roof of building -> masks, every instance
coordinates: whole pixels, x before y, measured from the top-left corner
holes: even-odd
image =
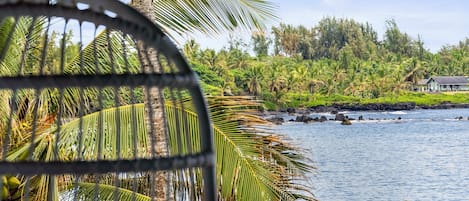
[[[440,84],[445,84],[462,85],[467,85],[468,83],[468,78],[464,76],[433,76],[428,80],[433,80],[439,83]]]
[[[420,85],[426,85],[428,83],[429,79],[422,79],[418,81],[417,84]]]

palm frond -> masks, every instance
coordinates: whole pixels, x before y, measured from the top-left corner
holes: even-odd
[[[249,30],[253,29],[264,28],[265,22],[278,19],[275,15],[275,6],[271,3],[264,0],[218,0],[196,1],[187,0],[185,1],[161,0],[154,1],[154,13],[156,17],[156,22],[165,29],[176,34],[189,34],[195,32],[199,32],[207,34],[217,34],[222,33],[227,30],[232,31],[239,28]]]
[[[44,175],[36,175],[26,179],[28,179],[30,184],[30,199],[35,201],[48,200],[58,200],[59,192],[58,185],[55,185],[56,180],[56,176]],[[43,133],[38,136],[33,144],[34,148],[34,151],[32,155],[32,160],[37,161],[50,161],[54,160],[54,150],[55,140],[53,135],[49,133]],[[6,160],[11,161],[18,161],[25,160],[28,155],[30,146],[32,144],[28,143],[12,152],[7,155]]]
[[[84,116],[80,119],[76,119],[65,124],[61,128],[60,133],[59,150],[70,159],[75,159],[78,157],[77,153],[85,160],[96,160],[99,154],[102,159],[107,159],[111,160],[117,158],[119,153],[121,158],[125,158],[129,159],[135,157],[141,157],[145,156],[145,147],[147,146],[146,137],[146,129],[144,123],[144,109],[143,104],[136,104],[107,109],[89,114]],[[80,135],[82,140],[80,148]],[[102,149],[101,154],[97,151]],[[116,122],[120,122],[119,126]]]
[[[20,74],[24,74],[28,73],[36,62],[32,59],[29,56],[33,49],[38,45],[44,20],[43,18],[19,17],[21,18],[6,17],[0,23],[0,76],[14,76]],[[0,111],[0,131],[4,131],[13,103],[10,102],[9,98],[12,92],[8,90],[1,90],[0,93],[1,98]]]
[[[300,181],[305,172],[309,172],[313,169],[308,160],[302,156],[294,146],[284,142],[286,140],[259,127],[268,123],[253,113],[260,104],[249,97],[208,97],[209,109],[212,118],[217,159],[217,176],[218,186],[224,199],[251,200],[294,200],[300,197],[306,200],[313,200],[312,194]],[[185,129],[185,127],[192,128],[197,125],[197,117],[191,102],[186,100],[183,106],[166,105],[166,111],[168,118],[171,148],[173,152],[184,154],[187,150],[187,146],[176,146],[180,144],[188,144],[184,139],[184,136],[176,137],[177,131],[177,117],[182,118],[183,114],[189,125],[179,125],[179,134],[192,130],[189,134],[191,140],[196,141],[189,144],[198,144],[199,136],[196,129]],[[179,139],[179,143],[174,142]]]
[[[23,17],[17,18],[8,17],[3,20],[0,25],[0,45],[2,57],[0,63],[0,76],[14,76],[21,73],[23,75],[31,72],[31,65],[38,63],[38,61],[32,61],[28,57],[31,53],[39,44],[41,38],[42,30],[44,23],[44,19],[42,18]]]
[[[294,200],[302,195],[304,199],[312,199],[311,194],[297,181],[304,173],[313,170],[301,154],[292,146],[283,142],[283,140],[260,128],[251,126],[267,123],[263,120],[249,112],[259,105],[254,101],[246,97],[212,98],[208,98],[213,122],[215,144],[217,156],[217,175],[219,183],[219,188],[224,198],[228,199],[251,200]],[[166,110],[170,143],[170,147],[173,154],[179,154],[183,155],[189,153],[191,148],[193,152],[199,150],[198,144],[199,140],[197,116],[190,101],[185,101],[183,106],[167,102],[165,110]],[[113,155],[111,150],[115,150],[115,138],[105,133],[115,131],[114,126],[103,130],[103,141],[107,142],[108,149],[103,150],[105,158]],[[101,111],[103,125],[109,126],[116,122],[115,115],[116,107]],[[133,106],[138,117],[143,118],[144,104],[135,104],[135,105],[119,107],[120,114],[128,114]],[[77,131],[68,130],[68,128],[74,128],[78,126],[76,121],[63,126],[63,134],[74,133],[68,137],[63,136],[64,141],[77,139]],[[131,126],[130,118],[120,118],[122,135],[129,134]],[[143,119],[139,119],[137,126],[139,135],[138,139],[144,141],[146,132]],[[99,113],[94,113],[84,117],[83,122],[98,122]],[[97,149],[94,142],[85,140],[87,145],[94,148],[82,152],[88,154]],[[89,129],[96,128],[97,124],[82,123],[85,133]],[[93,129],[94,134],[88,133],[83,135],[91,134],[90,139],[96,139],[97,129]],[[71,144],[63,144],[63,147],[75,147],[77,142]]]
[[[295,180],[299,179],[304,173],[312,170],[312,166],[308,164],[296,148],[286,143],[284,138],[269,132],[263,127],[268,123],[255,114],[260,103],[250,98],[252,97],[231,97],[226,97],[208,98],[209,107],[214,125],[219,125],[224,130],[219,130],[214,126],[214,136],[217,149],[217,165],[222,169],[231,169],[236,172],[219,173],[221,180],[229,179],[233,184],[221,183],[222,192],[231,196],[225,196],[243,200],[295,200],[298,196],[303,194],[307,200],[313,199],[313,195],[306,191],[296,191],[297,187],[303,186]],[[291,158],[298,155],[299,159]],[[222,151],[218,149],[225,147]]]
[[[134,73],[139,72],[138,61],[135,50],[135,43],[127,36],[123,36],[120,32],[109,30],[103,30],[72,59],[64,69],[64,74],[105,74],[113,72],[118,74],[125,73]],[[108,88],[103,88],[100,92],[95,88],[88,88],[81,91],[75,88],[66,88],[64,92],[62,105],[67,113],[67,117],[75,117],[80,110],[85,114],[93,111],[100,107],[98,100],[98,96],[108,99],[114,96],[115,90]],[[60,96],[58,90],[54,89],[48,90],[49,96],[50,105],[58,105]],[[87,101],[79,102],[82,95]],[[122,102],[123,106],[128,103]],[[105,109],[108,106],[102,105]]]
[[[136,65],[138,61],[137,55],[131,53],[136,53],[135,44],[128,35],[124,37],[121,32],[105,29],[98,34],[95,38],[86,45],[80,53],[82,55],[76,55],[65,69],[64,68],[66,74],[76,74],[80,73],[87,74],[93,74],[110,73],[114,70],[118,74],[126,72],[131,73],[139,72],[139,65]],[[128,65],[127,67],[124,56],[124,50],[126,54]]]
[[[144,108],[142,103],[140,107],[136,107],[133,105],[124,106],[117,108],[108,109],[83,116],[82,119],[75,119],[63,125],[60,130],[58,148],[59,157],[58,160],[67,161],[80,159],[83,160],[97,160],[99,156],[103,159],[113,160],[119,157],[123,158],[144,157],[146,149],[146,135],[144,123]],[[30,178],[31,187],[30,196],[33,200],[49,200],[48,196],[52,195],[51,199],[58,199],[58,189],[64,189],[64,186],[71,185],[72,179],[63,179],[61,183],[56,183],[57,176],[41,175],[37,175]],[[54,154],[57,129],[55,124],[51,124],[50,127],[36,131],[36,138],[32,145],[34,149],[32,160],[39,161],[49,161],[54,160]],[[26,159],[30,150],[31,143],[24,143],[23,145],[11,151],[7,156],[6,160],[11,161],[21,161]],[[121,124],[116,124],[118,118],[122,119]],[[102,152],[97,151],[102,148]],[[62,177],[70,177],[66,175]]]
[[[150,201],[151,198],[142,194],[131,191],[127,189],[117,187],[110,185],[102,184],[98,184],[98,199],[104,201],[112,201],[116,200],[123,200],[146,201]],[[73,200],[92,200],[96,198],[94,198],[96,187],[96,183],[77,183],[78,188],[76,189],[71,188],[70,195],[77,195],[77,197],[74,197]]]
[[[216,149],[217,175],[218,187],[223,199],[232,200],[293,200],[300,198],[312,201],[313,197],[301,180],[304,173],[313,170],[306,159],[298,152],[296,148],[284,142],[283,138],[273,134],[258,126],[267,123],[252,113],[254,108],[258,106],[257,102],[247,97],[209,97],[208,101],[213,123],[215,145]],[[144,104],[136,104],[107,109],[86,115],[79,119],[73,120],[63,125],[60,130],[59,149],[61,160],[77,159],[77,152],[84,160],[96,160],[99,153],[102,159],[116,159],[118,151],[123,159],[133,157],[136,151],[140,154],[145,154],[147,144],[146,139],[146,128],[144,124]],[[174,154],[183,155],[200,149],[199,145],[198,120],[191,101],[187,100],[181,105],[174,105],[168,101],[166,105],[166,109],[171,152]],[[181,192],[188,189],[185,179],[193,179],[200,182],[200,174],[196,172],[182,171],[175,181],[179,184],[175,185]],[[21,157],[23,152],[28,151],[29,143],[9,155],[10,159]],[[41,143],[48,135],[44,134],[37,138],[36,149],[40,154],[43,150]],[[54,133],[56,128],[52,128],[47,132]],[[98,153],[98,146],[102,147],[102,152]],[[136,139],[138,146],[133,146]],[[101,141],[98,136],[102,135]],[[80,150],[80,139],[82,146]],[[120,121],[120,125],[115,124]]]

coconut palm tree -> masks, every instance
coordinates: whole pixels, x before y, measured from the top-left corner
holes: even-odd
[[[250,67],[249,67],[246,72],[245,77],[245,81],[247,85],[247,91],[252,95],[257,96],[260,94],[261,90],[261,83],[264,76],[263,74],[265,69],[263,65],[264,64],[258,63],[254,64],[251,65],[255,65]]]

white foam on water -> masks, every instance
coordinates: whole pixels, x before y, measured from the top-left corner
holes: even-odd
[[[389,112],[389,114],[403,115],[408,114],[406,112],[400,111],[395,111],[393,112]]]

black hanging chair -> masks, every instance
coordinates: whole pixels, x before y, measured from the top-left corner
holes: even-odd
[[[215,171],[215,161],[211,127],[207,107],[197,77],[170,38],[153,22],[129,6],[116,0],[0,0],[0,133],[1,156],[0,169],[2,200],[55,200],[112,200],[148,198],[152,200],[216,200]],[[37,197],[42,193],[47,197]]]

